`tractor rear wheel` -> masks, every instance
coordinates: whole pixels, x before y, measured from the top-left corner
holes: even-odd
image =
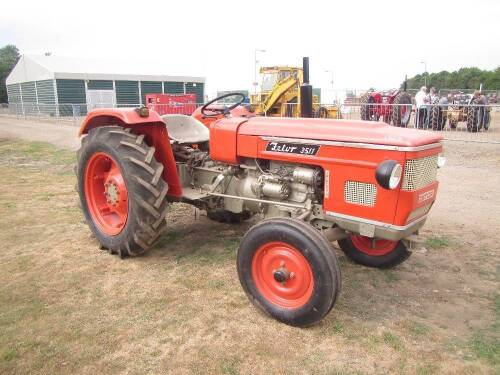
[[[411,117],[412,108],[412,104],[411,97],[407,92],[399,92],[395,97],[392,104],[392,114],[391,114],[393,125],[399,127],[407,127]]]
[[[250,219],[253,215],[250,211],[244,211],[240,213],[234,213],[230,211],[218,208],[220,209],[215,209],[207,210],[207,217],[211,220],[216,221],[222,223],[234,224],[238,224],[246,220]]]
[[[446,116],[443,115],[443,110],[440,106],[436,105],[431,108],[430,113],[430,126],[433,130],[437,130],[440,131],[444,128],[446,120]]]
[[[478,132],[484,127],[485,130],[488,130],[490,123],[490,114],[487,107],[485,105],[486,103],[484,99],[480,98],[477,98],[472,101],[473,106],[467,107],[467,130],[470,132]]]
[[[297,219],[281,218],[275,218],[262,221],[251,228],[245,235],[239,246],[237,257],[237,266],[239,278],[245,293],[255,306],[276,319],[289,325],[302,327],[310,325],[322,319],[333,307],[341,287],[340,269],[334,251],[327,239],[311,226]]]
[[[105,126],[92,129],[82,140],[82,145],[77,154],[77,169],[78,189],[82,209],[89,227],[103,248],[121,256],[132,256],[141,254],[150,248],[166,228],[165,216],[167,211],[166,193],[169,187],[162,177],[163,167],[154,157],[155,149],[144,142],[144,135],[131,134],[130,129],[114,126]]]
[[[483,117],[484,107],[477,106],[475,105],[480,104],[478,100],[474,100],[470,103],[473,105],[466,107],[467,119],[467,131],[472,132],[476,132],[480,131],[483,125]]]
[[[351,235],[350,237],[338,241],[338,243],[343,252],[352,260],[357,263],[365,266],[379,268],[390,268],[398,265],[404,262],[412,254],[401,241],[391,241],[383,239],[375,239],[359,235]]]
[[[370,92],[369,92],[360,97],[360,116],[362,120],[369,121],[379,121],[380,115],[374,99]]]

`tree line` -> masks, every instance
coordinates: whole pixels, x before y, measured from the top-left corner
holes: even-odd
[[[7,98],[6,79],[18,61],[20,57],[18,48],[13,45],[7,45],[0,49],[0,103],[7,103]]]
[[[500,90],[500,66],[493,70],[484,70],[474,67],[462,68],[454,72],[443,71],[436,73],[427,73],[419,74],[407,80],[407,89],[418,89],[427,82],[427,88],[434,87],[438,89],[479,89],[481,83],[483,86],[483,90]],[[404,88],[404,81],[400,86]]]

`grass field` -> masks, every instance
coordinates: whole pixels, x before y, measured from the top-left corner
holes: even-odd
[[[426,250],[417,252],[403,265],[393,270],[381,271],[354,265],[338,251],[343,277],[343,293],[334,309],[319,325],[306,329],[292,328],[279,323],[257,311],[248,301],[239,285],[235,265],[235,255],[239,240],[251,223],[234,226],[211,222],[202,213],[182,204],[172,204],[168,217],[169,229],[156,247],[145,256],[124,260],[100,250],[88,229],[79,210],[73,172],[74,154],[45,144],[0,139],[0,241],[2,248],[0,267],[0,373],[76,373],[261,374],[373,374],[397,373],[422,374],[446,373],[455,374],[500,374],[500,267],[495,237],[484,242],[465,241],[446,225],[431,222],[424,232]]]

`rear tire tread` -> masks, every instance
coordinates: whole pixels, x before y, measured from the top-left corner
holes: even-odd
[[[113,254],[133,256],[140,255],[147,251],[167,228],[165,219],[168,208],[166,197],[169,185],[161,178],[164,167],[154,157],[155,148],[145,144],[144,135],[136,135],[128,129],[124,129],[117,126],[105,126],[92,129],[82,140],[82,146],[77,152],[77,175],[79,182],[79,189],[81,205],[87,207],[83,190],[83,177],[85,166],[82,159],[87,149],[95,143],[106,144],[116,152],[121,163],[127,170],[122,172],[128,184],[127,188],[129,195],[129,216],[127,220],[134,220],[130,224],[126,224],[123,231],[127,231],[130,226],[136,228],[125,234],[122,242],[116,244],[111,240],[107,241],[106,236],[95,227],[89,214],[83,209],[89,225],[103,247],[107,248]],[[132,199],[137,203],[138,212],[131,212],[130,203]],[[102,243],[103,239],[111,244]]]

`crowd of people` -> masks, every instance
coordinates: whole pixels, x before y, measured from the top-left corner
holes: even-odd
[[[430,91],[426,86],[422,86],[421,88],[415,96],[415,105],[417,110],[416,119],[416,123],[417,127],[421,128],[428,123],[429,118],[430,106],[434,104],[440,104],[444,105],[449,103],[452,99],[451,95],[441,97],[439,97],[437,89],[431,86]]]
[[[426,86],[422,86],[415,96],[416,116],[415,120],[416,122],[416,127],[421,128],[428,127],[430,112],[433,105],[440,105],[444,106],[453,103],[456,97],[451,93],[446,96],[440,97],[436,88],[431,86],[430,91]],[[474,103],[486,105],[490,103],[497,103],[497,96],[495,93],[491,97],[484,95],[481,91],[477,90],[473,94],[472,99]]]

